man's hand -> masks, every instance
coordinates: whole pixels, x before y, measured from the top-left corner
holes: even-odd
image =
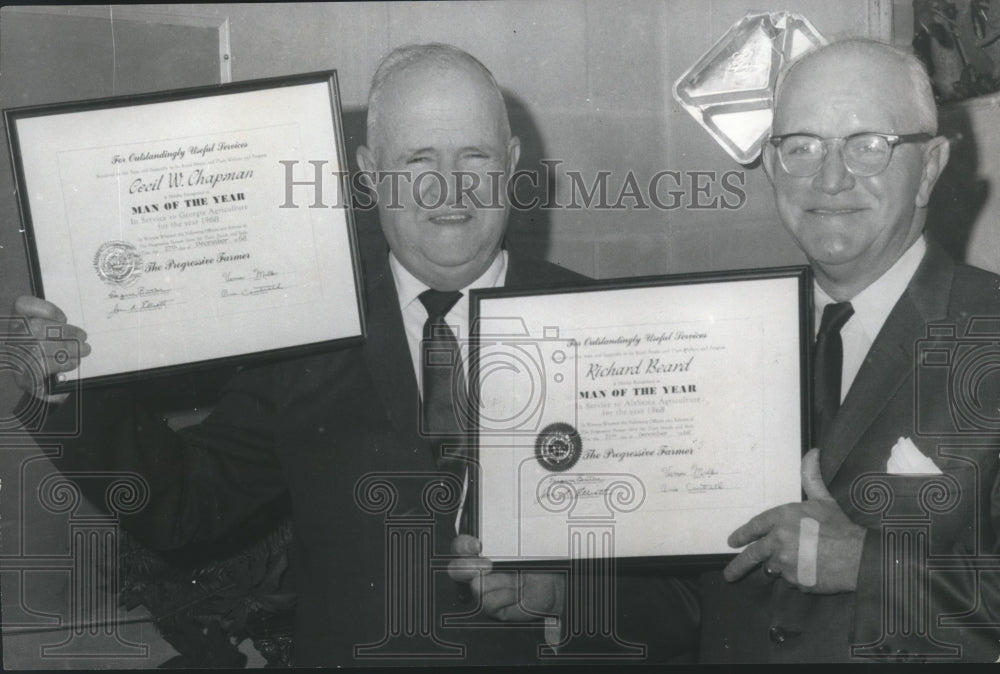
[[[820,474],[818,449],[812,449],[802,458],[802,486],[807,498],[806,502],[782,505],[768,510],[753,518],[730,535],[728,542],[731,547],[748,546],[724,569],[724,577],[730,582],[738,580],[759,565],[765,574],[775,577],[779,575],[805,592],[828,594],[855,590],[865,532],[864,528],[851,522],[828,492]]]
[[[12,328],[27,326],[28,333],[25,337],[37,343],[39,349],[33,352],[39,370],[33,373],[22,369],[14,374],[15,383],[24,391],[39,398],[46,397],[45,380],[51,375],[72,370],[79,366],[80,359],[90,353],[91,347],[86,342],[86,333],[81,328],[68,324],[66,316],[60,308],[51,302],[29,295],[22,295],[14,302]],[[78,357],[75,349],[66,349],[66,342],[75,342],[80,345]],[[57,398],[65,398],[64,393]]]
[[[547,616],[562,616],[565,598],[565,576],[558,573],[493,571],[492,561],[478,556],[481,550],[481,543],[476,537],[460,535],[453,541],[452,548],[454,553],[461,556],[449,563],[448,573],[453,580],[469,584],[474,597],[480,602],[487,614],[501,621],[531,621]]]

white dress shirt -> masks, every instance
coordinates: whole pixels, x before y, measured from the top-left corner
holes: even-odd
[[[428,285],[419,280],[403,267],[394,254],[389,252],[389,263],[395,282],[407,341],[418,385],[418,391],[422,392],[422,370],[420,362],[420,345],[423,338],[423,328],[429,314],[419,298],[420,294],[429,289]],[[461,289],[462,296],[446,315],[444,319],[460,344],[463,361],[468,357],[468,340],[470,306],[469,293],[470,289],[501,287],[505,284],[508,262],[507,251],[502,249],[484,273],[469,285]],[[466,378],[468,373],[463,369]]]
[[[841,402],[844,400],[874,341],[896,303],[905,291],[926,252],[926,242],[921,236],[896,262],[888,271],[850,300],[854,313],[841,330],[843,346],[843,364],[841,384]],[[815,329],[818,333],[824,308],[835,301],[816,283],[814,289]]]

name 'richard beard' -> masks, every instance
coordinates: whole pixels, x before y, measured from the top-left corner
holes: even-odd
[[[658,358],[643,358],[631,364],[618,364],[615,360],[609,363],[595,362],[590,364],[585,374],[585,378],[593,380],[607,377],[632,376],[650,374],[660,374],[678,372],[688,372],[695,356],[691,356],[686,361],[665,362]]]

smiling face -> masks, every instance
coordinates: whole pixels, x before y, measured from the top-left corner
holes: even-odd
[[[505,112],[495,90],[482,73],[468,66],[415,65],[391,76],[382,92],[374,137],[358,151],[359,164],[364,171],[376,172],[378,202],[381,224],[392,251],[407,270],[430,287],[440,290],[460,289],[475,280],[488,268],[499,251],[507,220],[506,177],[514,170],[519,154],[519,140],[510,137],[505,124]]]
[[[766,145],[764,163],[773,184],[777,208],[782,222],[809,259],[822,286],[847,300],[886,272],[922,233],[927,202],[934,184],[947,159],[947,142],[941,137],[928,142],[896,145],[887,168],[876,176],[858,177],[846,170],[840,142],[831,143],[818,174],[798,178],[783,171],[773,146]],[[774,135],[802,132],[835,139],[866,131],[900,134],[934,130],[921,127],[914,110],[913,89],[904,63],[894,54],[878,59],[858,48],[824,51],[793,69],[780,89],[773,126]]]

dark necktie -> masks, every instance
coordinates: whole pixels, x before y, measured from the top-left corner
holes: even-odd
[[[447,292],[429,289],[418,296],[429,314],[424,326],[421,348],[422,380],[421,433],[431,444],[439,470],[450,472],[461,480],[465,480],[467,471],[463,460],[443,455],[443,445],[448,443],[460,451],[464,448],[466,437],[456,415],[462,408],[466,389],[459,344],[454,334],[445,321],[445,316],[462,296],[462,292],[454,291]],[[460,532],[469,533],[474,491],[471,486],[461,513]],[[465,583],[459,583],[459,596],[464,603],[472,598]],[[471,482],[471,474],[467,479]]]
[[[447,292],[430,289],[420,294],[419,299],[427,310],[428,317],[425,323],[421,345],[422,381],[421,431],[433,447],[439,467],[454,470],[456,462],[448,460],[442,453],[442,443],[461,444],[462,431],[456,414],[459,396],[464,396],[465,384],[458,341],[445,321],[445,316],[462,296],[461,292],[455,291]]]
[[[843,347],[840,331],[855,311],[849,301],[828,304],[824,309],[814,351],[814,382],[812,447],[816,447],[823,438],[840,406],[843,359]]]
[[[840,337],[840,330],[855,312],[850,302],[836,302],[825,306],[816,339],[816,349],[813,355],[813,425],[812,446],[817,447],[828,429],[840,406],[840,388],[841,374],[844,368],[844,344]]]

